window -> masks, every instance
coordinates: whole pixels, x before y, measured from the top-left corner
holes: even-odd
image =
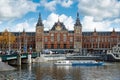
[[[73,37],[70,37],[70,42],[73,42]]]
[[[73,49],[73,45],[71,43],[70,45],[70,49]]]
[[[59,45],[58,43],[57,48],[60,49],[60,44]]]
[[[63,37],[64,42],[66,42],[67,38],[66,39],[66,34],[64,34]]]
[[[51,44],[51,49],[54,49],[54,44]]]
[[[48,40],[46,36],[45,38],[45,42],[49,41]]]
[[[46,45],[45,43],[45,49],[49,48],[48,47],[47,43]]]
[[[60,34],[58,34],[57,37],[57,41],[60,42]]]
[[[66,49],[66,44],[64,44],[64,49]]]
[[[77,42],[81,41],[79,36],[76,36],[76,42]],[[87,42],[87,39],[86,40]]]
[[[54,34],[51,34],[51,42],[54,42]]]

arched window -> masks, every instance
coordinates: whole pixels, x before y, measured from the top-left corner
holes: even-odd
[[[57,37],[57,41],[60,42],[60,34],[58,34]]]
[[[46,36],[45,38],[45,42],[49,41],[48,40]]]
[[[73,37],[70,37],[70,42],[73,42]]]
[[[64,43],[65,41],[66,43],[67,38],[65,33],[63,36]]]
[[[54,42],[54,34],[51,34],[51,42]]]

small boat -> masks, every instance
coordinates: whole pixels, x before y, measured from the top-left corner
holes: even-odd
[[[103,62],[98,62],[94,60],[89,60],[85,61],[87,60],[84,60],[80,61],[76,61],[72,62],[72,66],[99,66],[103,65]]]
[[[72,64],[72,62],[68,60],[60,60],[55,63],[54,64],[58,66],[71,66]]]
[[[84,60],[80,61],[82,60],[78,61],[72,61],[64,60],[62,61],[58,61],[55,63],[54,64],[58,66],[99,66],[105,64],[103,62],[99,62],[92,60]]]

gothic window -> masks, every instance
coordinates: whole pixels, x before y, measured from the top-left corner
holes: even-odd
[[[51,34],[51,42],[54,42],[54,34]]]
[[[111,38],[111,42],[113,42],[113,38]]]
[[[110,39],[108,37],[108,42],[110,42]]]
[[[80,37],[78,35],[76,38],[76,42],[79,42],[80,41]],[[87,39],[86,38],[86,40],[87,40]]]
[[[49,48],[48,47],[46,43],[45,45],[45,49]]]
[[[70,45],[70,49],[73,49],[73,45],[71,43]]]
[[[66,49],[66,44],[64,44],[64,49]]]
[[[45,42],[49,41],[48,40],[46,36],[45,38]]]
[[[67,38],[65,33],[63,36],[64,43],[65,41],[66,43]]]
[[[51,44],[51,49],[54,49],[54,44]]]
[[[60,44],[59,45],[58,43],[57,48],[60,49]]]
[[[73,42],[73,37],[70,37],[70,42]]]
[[[57,41],[60,42],[60,34],[58,34],[57,37]]]

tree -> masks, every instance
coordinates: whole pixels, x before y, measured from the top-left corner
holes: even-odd
[[[16,39],[16,37],[10,32],[7,31],[9,30],[5,30],[2,34],[1,32],[0,39],[0,47],[3,51],[4,50],[8,49],[10,45],[12,45]]]

